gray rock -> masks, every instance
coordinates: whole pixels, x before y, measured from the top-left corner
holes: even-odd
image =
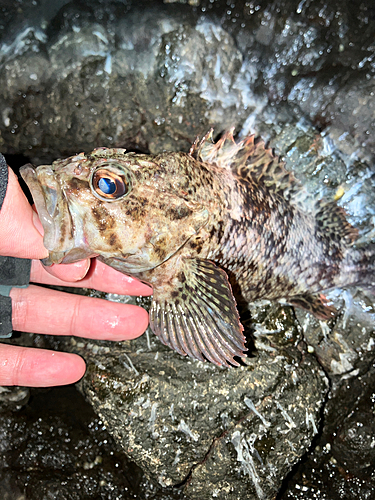
[[[107,432],[103,423],[94,413],[73,386],[48,390],[32,390],[33,397],[27,407],[20,411],[1,413],[0,426],[0,497],[5,500],[45,500],[53,498],[57,500],[101,499],[112,500],[120,498],[155,498],[158,493],[157,488],[152,492],[140,469],[120,452]],[[170,498],[168,492],[164,492],[166,500]]]
[[[375,474],[373,465],[375,461],[374,402],[375,380],[374,365],[369,370],[367,358],[372,357],[368,354],[363,358],[359,372],[355,377],[334,377],[330,396],[327,401],[321,435],[305,458],[304,462],[289,483],[287,489],[279,496],[280,500],[317,499],[336,500],[338,491],[342,499],[369,499],[375,496]]]
[[[374,25],[374,6],[372,1],[364,1],[358,5],[338,0],[330,2],[311,1],[281,2],[277,0],[269,2],[249,2],[232,4],[223,18],[223,25],[234,37],[243,55],[252,61],[256,72],[256,90],[262,94],[265,87],[269,101],[279,106],[285,100],[294,108],[298,108],[321,131],[326,130],[349,155],[355,151],[358,156],[365,151],[373,157],[375,124],[374,117],[375,65],[375,49],[373,41]]]
[[[361,73],[344,84],[338,79],[329,85],[324,85],[322,90],[322,82],[310,78],[302,79],[295,86],[289,95],[289,101],[298,102],[304,112],[308,112],[313,121],[325,123],[330,136],[342,151],[350,155],[353,151],[358,151],[358,156],[364,155],[361,151],[373,151],[375,143],[374,135],[375,123],[375,77]]]
[[[50,22],[50,26],[28,26],[4,41],[0,55],[0,101],[3,112],[0,122],[0,147],[4,153],[22,153],[35,160],[61,156],[99,146],[130,147],[157,153],[162,149],[187,149],[198,134],[204,134],[212,125],[219,131],[240,124],[250,112],[263,105],[253,96],[251,67],[243,64],[243,58],[232,38],[220,25],[209,20],[198,20],[191,10],[180,6],[167,9],[159,7],[135,8],[129,12],[118,4],[114,9],[118,16],[110,15],[108,8],[89,6],[83,9],[69,3]]]
[[[221,369],[211,364],[184,358],[162,345],[155,336],[144,336],[136,340],[118,345],[82,340],[64,343],[65,347],[84,356],[89,367],[79,387],[127,455],[140,466],[151,479],[164,486],[180,486],[188,498],[272,499],[280,487],[282,480],[299,458],[305,453],[318,429],[321,409],[327,389],[327,380],[313,357],[296,347],[300,333],[294,324],[291,308],[261,307],[264,328],[257,337],[257,346],[261,348],[255,357],[248,358],[245,365],[235,369]]]
[[[337,291],[330,293],[329,297],[340,312],[336,319],[328,324],[317,320],[303,313],[297,312],[299,318],[304,331],[304,336],[310,347],[310,352],[314,351],[320,363],[327,373],[331,375],[341,375],[347,378],[358,376],[363,359],[374,350],[375,343],[374,332],[375,315],[374,310],[374,298],[371,292],[358,289],[349,289],[341,292]]]

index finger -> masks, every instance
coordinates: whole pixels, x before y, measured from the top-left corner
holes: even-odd
[[[68,282],[51,275],[43,266],[40,261],[32,261],[30,281],[38,283],[58,286],[83,287],[105,292],[126,295],[140,295],[147,296],[152,295],[153,292],[151,287],[134,278],[119,272],[95,259],[92,259],[90,269],[84,278],[78,281]],[[58,266],[64,266],[63,263]]]

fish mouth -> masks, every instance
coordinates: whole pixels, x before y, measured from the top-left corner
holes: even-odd
[[[72,222],[67,204],[60,185],[51,166],[44,165],[35,169],[30,163],[20,168],[20,173],[27,185],[33,198],[44,232],[44,245],[50,253],[48,259],[43,259],[43,263],[47,265],[64,261],[68,252],[73,248],[72,242],[73,238]]]

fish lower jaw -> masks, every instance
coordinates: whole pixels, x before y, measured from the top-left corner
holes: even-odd
[[[54,264],[69,264],[73,263],[90,258],[94,258],[98,256],[98,254],[88,252],[80,249],[75,248],[67,252],[62,252],[64,251],[58,252],[50,251],[49,256],[41,261],[45,266],[50,266]]]
[[[42,264],[45,266],[50,266],[54,264],[60,264],[62,261],[65,255],[65,253],[63,252],[50,252],[48,257],[45,258],[41,260]]]

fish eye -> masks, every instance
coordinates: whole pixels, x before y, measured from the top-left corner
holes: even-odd
[[[129,193],[131,189],[131,183],[129,178],[123,170],[119,168],[115,168],[111,165],[110,167],[100,167],[95,170],[92,175],[90,185],[95,196],[104,201],[115,201]]]

